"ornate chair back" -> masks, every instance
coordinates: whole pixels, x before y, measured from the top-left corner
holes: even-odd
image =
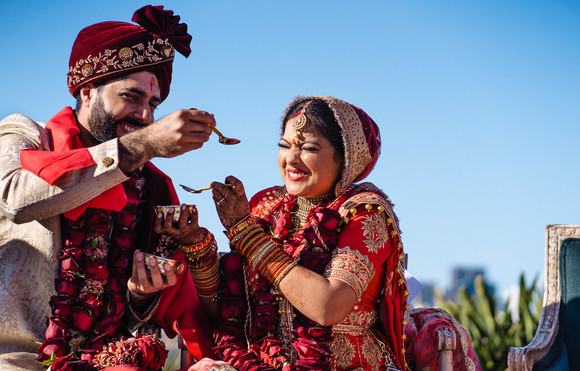
[[[544,289],[544,304],[537,331],[532,341],[525,347],[510,347],[508,358],[508,371],[530,371],[575,370],[580,364],[580,302],[580,225],[548,225],[546,233],[545,272]]]

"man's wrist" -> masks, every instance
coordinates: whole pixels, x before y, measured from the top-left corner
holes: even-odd
[[[149,151],[147,150],[146,141],[142,133],[137,134],[138,130],[118,138],[119,168],[121,170],[126,174],[130,174],[130,173],[144,164],[152,158]],[[138,131],[145,130],[143,129]]]

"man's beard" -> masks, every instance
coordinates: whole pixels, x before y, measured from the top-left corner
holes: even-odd
[[[102,143],[117,137],[116,131],[117,125],[124,123],[140,128],[146,126],[134,118],[126,117],[120,120],[115,120],[113,115],[110,114],[105,110],[103,101],[99,92],[97,93],[96,100],[91,109],[88,121],[89,129],[91,134],[95,140]]]

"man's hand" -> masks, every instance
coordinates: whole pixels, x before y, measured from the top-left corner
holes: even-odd
[[[211,127],[215,127],[216,123],[213,115],[207,112],[191,109],[189,110],[179,110],[172,113],[144,128],[127,134],[119,138],[119,167],[124,173],[128,174],[154,157],[163,157],[168,158],[177,156],[202,147],[208,140],[212,132]]]

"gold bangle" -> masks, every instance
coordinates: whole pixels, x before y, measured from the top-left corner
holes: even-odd
[[[198,269],[203,267],[207,263],[212,261],[209,259],[217,260],[217,243],[214,242],[209,249],[205,250],[203,254],[186,254],[186,258],[187,264],[189,269]],[[208,255],[213,255],[209,257]]]
[[[205,232],[205,236],[204,238],[201,242],[194,244],[189,245],[185,245],[180,243],[180,246],[182,250],[185,254],[189,254],[198,252],[203,250],[210,246],[213,241],[214,241],[214,237],[212,233],[210,232],[205,228],[201,228],[201,230]]]
[[[220,297],[221,296],[219,292],[216,292],[210,295],[203,295],[198,293],[198,297],[207,301],[218,302]]]
[[[262,232],[262,229],[256,224],[252,224],[254,225],[249,226],[242,231],[235,235],[230,239],[230,245],[234,246],[238,244],[239,244],[239,242],[249,237],[249,236],[253,236],[256,232]]]
[[[274,282],[273,283],[274,288],[278,289],[280,283],[286,276],[297,264],[296,262],[292,262],[292,263],[283,268],[281,272],[278,273]]]
[[[196,278],[201,279],[205,278],[210,277],[218,272],[219,272],[219,263],[216,261],[206,273],[205,270],[201,273],[195,272],[198,270],[196,269],[190,269],[190,273],[192,276],[192,278]]]
[[[239,233],[249,226],[254,224],[255,220],[253,216],[250,214],[237,223],[226,231],[225,232],[226,236],[230,239],[235,235]]]
[[[260,247],[256,253],[252,254],[252,256],[248,258],[248,262],[250,266],[253,269],[255,269],[257,265],[260,261],[268,252],[275,243],[271,241],[267,241],[261,248]]]
[[[251,254],[247,254],[252,248],[258,240],[260,240],[263,233],[262,229],[256,226],[256,228],[252,228],[248,229],[237,236],[230,242],[230,246],[236,250],[238,250],[241,254],[245,256]]]
[[[239,251],[244,255],[251,250],[255,246],[262,240],[262,233],[264,232],[258,231],[255,233],[251,233],[247,236],[239,241],[236,245],[237,246]],[[250,254],[247,255],[251,255],[251,252]]]

